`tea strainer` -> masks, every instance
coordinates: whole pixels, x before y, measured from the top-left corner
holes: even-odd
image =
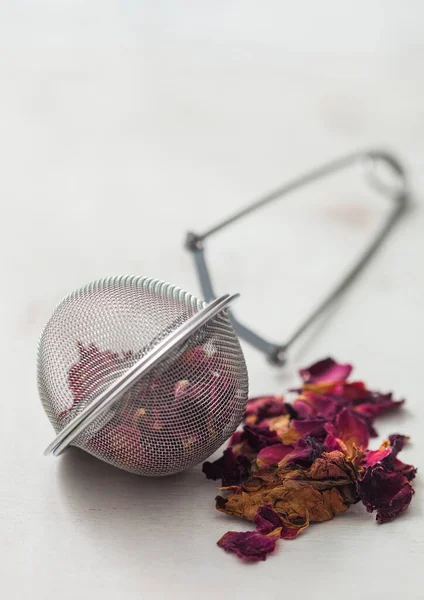
[[[39,344],[38,361],[38,387],[43,406],[58,435],[45,452],[58,455],[71,443],[107,462],[131,472],[143,475],[164,475],[174,473],[198,464],[219,448],[237,427],[242,417],[248,393],[248,380],[245,362],[238,339],[230,323],[226,309],[236,296],[223,296],[208,305],[173,285],[143,277],[118,277],[98,281],[72,293],[61,302],[46,325]]]
[[[396,159],[384,152],[370,151],[351,155],[327,164],[279,188],[220,223],[202,235],[188,234],[187,246],[193,252],[202,289],[208,304],[168,283],[143,277],[115,277],[92,283],[70,294],[59,304],[46,326],[40,339],[38,355],[38,386],[43,407],[58,436],[45,451],[57,456],[72,444],[109,463],[133,473],[155,476],[175,473],[200,463],[220,447],[238,426],[242,418],[248,394],[248,379],[246,366],[237,335],[263,352],[276,364],[284,364],[287,349],[353,281],[375,252],[405,209],[409,195],[404,170]],[[204,251],[204,240],[212,234],[291,191],[364,159],[373,167],[368,172],[374,185],[395,203],[383,226],[359,259],[327,297],[303,322],[285,344],[272,344],[228,314],[228,307],[237,295],[215,297]],[[376,166],[383,163],[396,179],[394,186],[383,183],[377,175]]]

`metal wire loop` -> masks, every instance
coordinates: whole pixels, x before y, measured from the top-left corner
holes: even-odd
[[[245,217],[294,191],[334,174],[358,163],[365,167],[364,173],[367,181],[375,190],[389,199],[394,204],[383,225],[368,244],[355,264],[349,268],[341,280],[305,319],[284,343],[276,344],[266,339],[241,322],[232,315],[232,322],[238,336],[265,354],[270,362],[276,365],[285,365],[288,350],[298,339],[322,314],[333,302],[341,296],[363,270],[404,212],[408,205],[410,197],[408,182],[404,167],[395,156],[385,150],[366,150],[342,157],[320,166],[294,179],[247,205],[232,215],[222,220],[201,234],[190,232],[186,235],[185,245],[193,254],[199,280],[205,299],[209,301],[216,297],[209,268],[205,254],[205,240],[227,227],[235,224]],[[393,181],[389,182],[382,179],[381,166],[390,174]]]

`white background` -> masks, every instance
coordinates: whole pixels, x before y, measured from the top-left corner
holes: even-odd
[[[270,188],[316,164],[349,151],[376,145],[393,149],[407,164],[415,193],[413,208],[350,294],[321,326],[294,348],[286,371],[274,370],[256,351],[246,348],[252,394],[282,392],[296,381],[296,369],[329,354],[356,364],[356,374],[378,389],[392,390],[409,400],[403,413],[380,420],[380,436],[399,431],[413,436],[403,458],[423,468],[423,315],[424,219],[420,209],[424,182],[424,4],[419,1],[358,0],[354,2],[152,1],[3,1],[0,5],[0,167],[2,291],[2,406],[0,416],[0,590],[4,599],[283,598],[424,598],[422,571],[424,545],[422,483],[419,474],[411,509],[394,523],[381,526],[359,505],[334,521],[311,527],[294,542],[283,542],[266,563],[246,566],[214,545],[226,530],[249,527],[214,511],[215,486],[196,469],[168,479],[150,480],[124,474],[75,450],[58,460],[41,456],[53,433],[38,400],[35,380],[37,339],[56,302],[70,290],[105,275],[132,273],[160,277],[200,294],[190,255],[181,247],[186,229],[202,230]],[[354,257],[384,214],[387,203],[356,192],[358,177],[346,177],[285,201],[210,243],[218,292],[242,291],[236,313],[271,337],[282,340]]]

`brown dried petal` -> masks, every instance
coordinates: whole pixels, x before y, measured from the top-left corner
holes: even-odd
[[[285,468],[265,469],[254,474],[236,491],[226,498],[218,497],[216,508],[224,513],[253,521],[259,508],[265,505],[271,505],[273,509],[281,518],[283,525],[293,528],[306,525],[310,522],[325,521],[347,510],[350,504],[357,501],[355,486],[357,471],[341,452],[335,451],[331,453],[324,453],[309,469],[295,468]]]

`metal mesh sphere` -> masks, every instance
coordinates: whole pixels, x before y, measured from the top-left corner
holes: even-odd
[[[223,311],[204,324],[184,343],[174,350],[74,439],[72,443],[104,461],[134,473],[154,476],[171,474],[193,466],[207,458],[227,439],[240,423],[247,399],[248,383],[245,361],[236,335],[230,323],[227,312]],[[172,332],[205,306],[202,301],[176,287],[158,280],[138,277],[120,277],[100,280],[72,293],[57,307],[45,328],[40,341],[38,359],[38,383],[41,402],[57,434],[107,388]]]

